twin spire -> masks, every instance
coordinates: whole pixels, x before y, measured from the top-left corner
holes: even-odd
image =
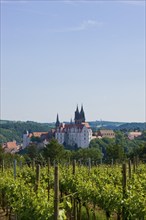
[[[75,124],[82,124],[80,123],[85,122],[85,114],[83,109],[83,105],[82,104],[81,109],[79,113],[78,104],[75,112],[75,117],[74,121],[75,119]]]
[[[74,117],[75,124],[82,124],[80,123],[85,122],[85,115],[83,107],[83,105],[81,105],[81,109],[79,113],[78,104],[75,112],[75,119]],[[57,113],[56,124],[55,122],[56,128],[59,127],[60,123],[58,114]]]

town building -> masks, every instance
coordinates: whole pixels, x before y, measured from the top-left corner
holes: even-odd
[[[69,146],[75,146],[79,147],[84,148],[88,147],[90,142],[92,138],[92,131],[88,123],[86,122],[85,121],[85,115],[84,111],[83,106],[81,106],[81,110],[79,112],[78,105],[75,112],[75,115],[74,122],[72,122],[72,119],[70,123],[60,123],[58,114],[57,113],[56,126],[55,137],[58,141],[61,144]]]
[[[131,140],[132,140],[142,135],[142,132],[136,131],[131,131],[133,132],[129,132],[128,135],[128,139]]]
[[[46,132],[32,132],[24,131],[23,136],[23,145],[22,149],[26,148],[28,145],[32,143],[32,141],[34,142],[38,142],[44,144],[44,146],[49,143],[50,140],[54,137],[55,137],[55,129],[51,129],[50,131]]]
[[[102,129],[97,132],[97,137],[100,138],[105,138],[103,137],[111,138],[115,138],[115,134],[113,130]]]
[[[20,147],[21,146],[17,144],[16,141],[9,141],[11,142],[7,142],[2,145],[3,148],[6,153],[15,153],[19,151]]]

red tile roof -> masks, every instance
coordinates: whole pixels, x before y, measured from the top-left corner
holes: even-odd
[[[30,134],[29,133],[29,137],[33,137],[31,136],[37,137],[41,137],[43,135],[47,135],[49,133],[47,132],[34,132]]]
[[[76,128],[82,130],[84,126],[89,129],[90,128],[89,123],[85,122],[84,123],[78,124],[61,124],[59,128],[59,132],[60,131],[64,132],[72,128]]]
[[[11,149],[16,149],[17,147],[16,142],[14,141],[12,142],[7,142],[5,146],[6,148]]]

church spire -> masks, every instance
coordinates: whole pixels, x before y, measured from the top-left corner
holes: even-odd
[[[75,112],[75,117],[74,121],[75,119],[75,124],[77,124],[80,117],[80,114],[78,108],[78,104]]]
[[[76,112],[79,113],[78,106],[77,104]]]
[[[85,122],[85,115],[83,107],[83,105],[81,105],[80,118],[81,122]]]
[[[57,114],[56,123],[55,124],[56,128],[59,127],[60,124],[59,119],[58,112]]]
[[[81,106],[81,112],[84,112],[83,107],[83,103]]]

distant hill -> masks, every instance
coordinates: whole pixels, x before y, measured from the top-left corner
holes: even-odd
[[[90,121],[89,123],[92,129],[97,130],[101,128],[102,127],[109,129],[116,129],[120,126],[126,123],[124,122],[118,122],[104,121]]]
[[[4,120],[0,120],[0,143],[2,143],[15,140],[19,143],[23,142],[22,141],[22,136],[24,131],[27,130],[32,132],[37,131],[46,132],[44,131],[49,131],[50,129],[55,127],[55,123],[39,123],[31,121],[21,122],[23,121],[14,121]],[[93,131],[96,131],[102,128],[117,130],[129,131],[134,130],[146,130],[146,123],[133,123],[119,122],[101,121],[90,121],[89,123]]]
[[[125,130],[129,131],[138,130],[139,131],[146,130],[146,123],[137,123],[131,122],[133,123],[127,123],[123,124],[118,127],[118,130]]]
[[[55,125],[54,123],[39,123],[31,121],[21,122],[23,121],[16,121],[0,120],[0,143],[4,143],[4,142],[16,140],[18,142],[22,142],[22,136],[25,130],[32,131],[30,132],[39,131],[43,132],[48,131],[56,126]]]
[[[133,122],[129,123],[125,122],[118,122],[102,121],[93,121],[88,123],[90,124],[90,125],[93,130],[97,130],[101,128],[102,128],[117,130],[130,131],[133,130],[131,131],[136,130],[146,130],[146,123],[141,123]]]

